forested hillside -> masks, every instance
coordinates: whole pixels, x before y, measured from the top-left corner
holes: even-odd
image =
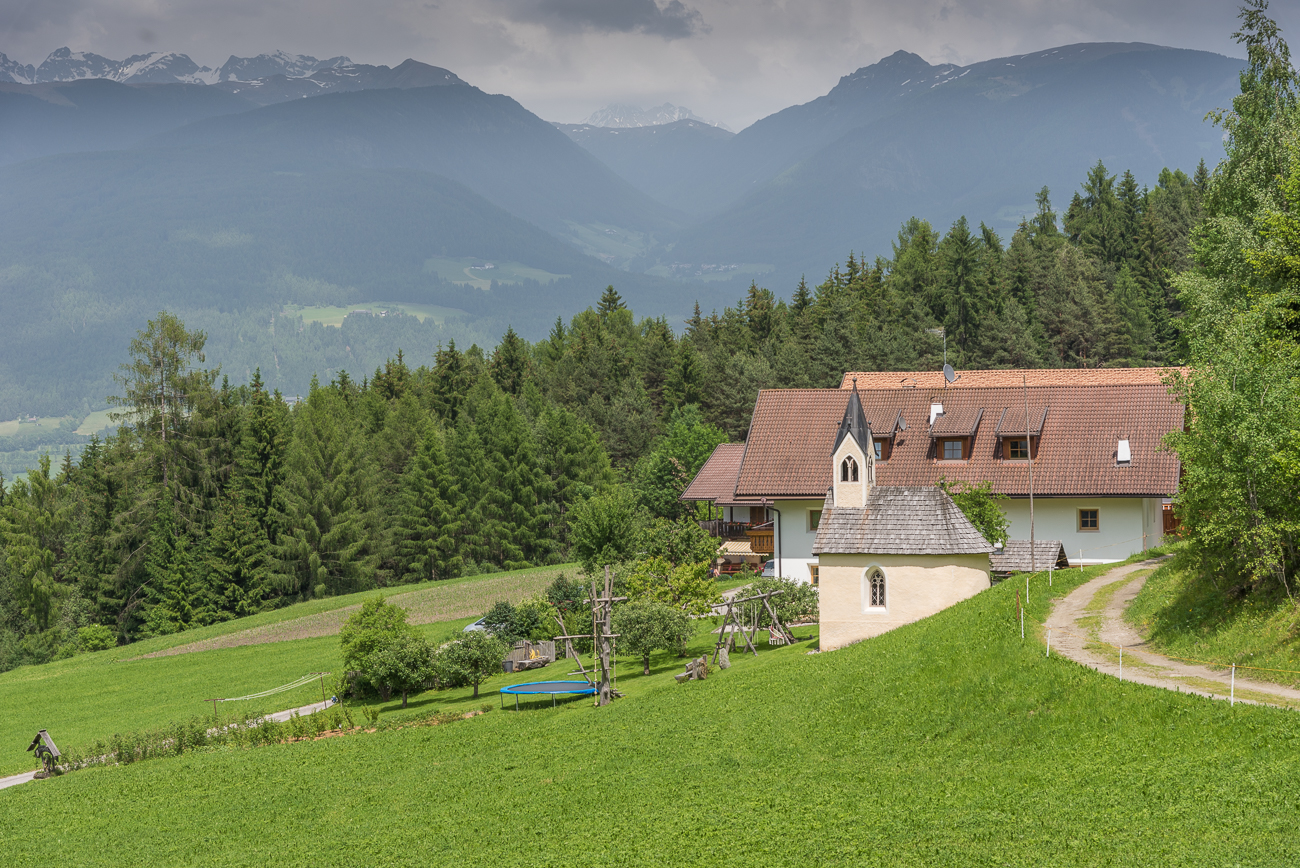
[[[397,354],[372,371],[344,364],[291,406],[253,370],[248,385],[233,385],[209,360],[206,335],[168,313],[153,317],[131,345],[113,388],[124,427],[104,441],[92,436],[77,460],[49,458],[0,498],[0,668],[78,652],[108,637],[116,641],[172,632],[313,596],[586,557],[626,550],[642,527],[689,518],[676,497],[718,442],[743,439],[760,387],[835,387],[845,370],[938,369],[946,333],[948,358],[960,367],[1138,365],[1177,362],[1182,354],[1181,314],[1169,282],[1188,257],[1188,234],[1201,212],[1207,173],[1166,172],[1149,191],[1097,164],[1059,222],[1044,189],[1038,214],[1007,241],[962,219],[943,233],[917,218],[902,226],[891,256],[868,263],[853,253],[816,286],[797,285],[788,304],[757,284],[733,307],[692,315],[680,329],[663,317],[637,319],[612,286],[593,308],[554,323],[549,336],[532,344],[508,329],[490,353],[473,344]],[[368,315],[347,317],[353,329],[386,321]]]

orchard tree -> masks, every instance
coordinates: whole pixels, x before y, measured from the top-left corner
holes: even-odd
[[[414,634],[413,629],[407,622],[407,609],[387,602],[382,596],[366,600],[360,611],[350,616],[340,632],[340,640],[343,662],[346,669],[360,669],[365,659],[381,647],[400,637]]]
[[[489,676],[501,671],[508,647],[505,642],[483,631],[472,631],[463,638],[442,647],[436,655],[436,666],[440,679],[449,685],[468,684],[473,685],[473,698],[479,697],[479,685]]]
[[[654,599],[640,599],[631,601],[618,607],[613,614],[613,632],[618,634],[622,647],[643,660],[643,674],[650,675],[650,654],[657,650],[681,651],[692,634],[692,622],[689,616],[679,608]]]
[[[410,632],[388,635],[361,661],[360,670],[362,677],[375,686],[385,700],[393,693],[401,693],[403,709],[407,707],[409,694],[420,690],[433,678],[433,651],[429,643],[421,637]]]

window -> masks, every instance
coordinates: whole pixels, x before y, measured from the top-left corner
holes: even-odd
[[[1029,444],[1027,439],[1009,439],[1004,441],[1006,449],[1006,458],[1009,460],[1027,460],[1029,457]]]
[[[819,566],[816,564],[810,564],[809,567],[811,584],[816,587],[819,583]]]
[[[819,527],[822,514],[822,510],[808,510],[808,532],[815,532]]]
[[[1078,512],[1078,530],[1081,532],[1095,532],[1099,531],[1099,509],[1080,509]]]
[[[871,569],[865,580],[867,603],[867,608],[884,608],[886,604],[886,581],[883,573],[878,567]]]
[[[859,473],[857,463],[853,457],[849,456],[842,461],[841,468],[841,482],[859,482]]]
[[[873,441],[874,451],[874,458],[878,461],[883,460],[882,441],[878,440]]]
[[[964,456],[964,451],[963,449],[964,441],[959,439],[948,439],[940,441],[941,456],[943,460],[963,460]]]

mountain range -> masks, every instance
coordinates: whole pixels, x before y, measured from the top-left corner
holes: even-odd
[[[730,132],[730,127],[723,123],[714,121],[708,121],[695,114],[689,108],[676,106],[670,103],[664,104],[647,109],[625,104],[610,104],[592,114],[584,121],[584,125],[600,127],[633,128],[664,125],[684,120],[694,121],[721,128]]]
[[[97,402],[130,334],[162,306],[209,330],[214,356],[244,375],[255,366],[285,391],[301,391],[312,369],[364,371],[374,360],[356,356],[357,332],[324,331],[311,341],[317,355],[288,364],[282,332],[265,329],[284,308],[386,301],[437,306],[448,314],[413,347],[409,323],[368,324],[373,352],[384,352],[383,329],[404,329],[408,358],[425,359],[440,339],[491,340],[509,325],[532,340],[615,284],[640,314],[667,314],[678,323],[697,299],[706,310],[735,300],[752,279],[786,296],[803,274],[814,283],[851,251],[886,255],[902,221],[916,215],[943,229],[963,214],[1009,237],[1046,184],[1060,210],[1097,159],[1150,185],[1164,166],[1191,171],[1222,156],[1221,140],[1204,113],[1230,104],[1243,61],[1208,53],[1140,44],[1087,44],[954,67],[901,51],[845,76],[824,96],[773,114],[735,134],[692,117],[641,126],[549,124],[508,96],[488,94],[445,69],[409,60],[393,68],[278,53],[231,60],[206,72],[181,55],[155,54],[120,62],[61,49],[35,69],[0,60],[0,190],[9,221],[0,239],[0,419],[22,410],[46,416],[81,401]],[[639,114],[612,106],[600,121],[631,123]]]

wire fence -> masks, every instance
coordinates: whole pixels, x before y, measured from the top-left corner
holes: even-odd
[[[264,691],[239,697],[208,700],[215,702],[231,702],[244,701],[264,698],[301,687],[330,673],[310,673],[290,683]]]

